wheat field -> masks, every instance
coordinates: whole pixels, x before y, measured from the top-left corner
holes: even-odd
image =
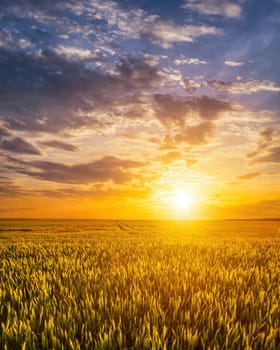
[[[208,349],[280,349],[280,221],[216,221],[186,222],[150,221],[14,220],[0,220],[0,348],[9,350],[24,349]]]

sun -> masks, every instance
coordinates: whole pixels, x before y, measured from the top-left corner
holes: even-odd
[[[190,195],[189,193],[182,191],[176,191],[171,195],[170,200],[170,204],[176,209],[181,211],[184,210],[191,208],[193,203],[193,199]]]
[[[167,218],[177,219],[181,219],[192,218],[196,214],[198,205],[200,198],[198,191],[194,188],[183,183],[177,184],[176,182],[176,186],[166,186],[166,188],[160,191],[155,191],[153,197],[151,197],[154,206],[161,209],[160,215]]]

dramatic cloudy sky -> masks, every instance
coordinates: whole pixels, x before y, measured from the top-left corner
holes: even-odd
[[[280,208],[280,64],[280,0],[174,0],[170,1],[148,0],[129,1],[83,0],[1,0],[0,8],[0,217],[7,217],[156,218],[160,219],[182,217],[193,218],[262,217],[279,216]],[[176,213],[172,196],[178,190],[187,192],[192,204],[182,213]]]

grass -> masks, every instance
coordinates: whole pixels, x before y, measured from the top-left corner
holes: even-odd
[[[208,222],[186,223],[158,222],[79,222],[3,221],[0,225],[0,349],[194,349],[280,349],[280,262],[279,253],[280,243],[279,222]]]

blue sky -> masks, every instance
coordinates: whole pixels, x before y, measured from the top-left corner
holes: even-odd
[[[0,5],[0,164],[1,168],[0,189],[3,216],[40,216],[47,205],[46,216],[103,217],[125,217],[128,207],[133,203],[136,218],[154,218],[159,210],[167,217],[172,217],[172,207],[165,200],[180,185],[194,198],[195,205],[188,217],[276,216],[280,208],[279,167],[280,156],[279,135],[280,70],[279,65],[280,2],[276,0],[262,1],[245,0],[117,1],[90,0],[86,1],[3,1]],[[54,211],[50,203],[56,201],[62,210]]]

